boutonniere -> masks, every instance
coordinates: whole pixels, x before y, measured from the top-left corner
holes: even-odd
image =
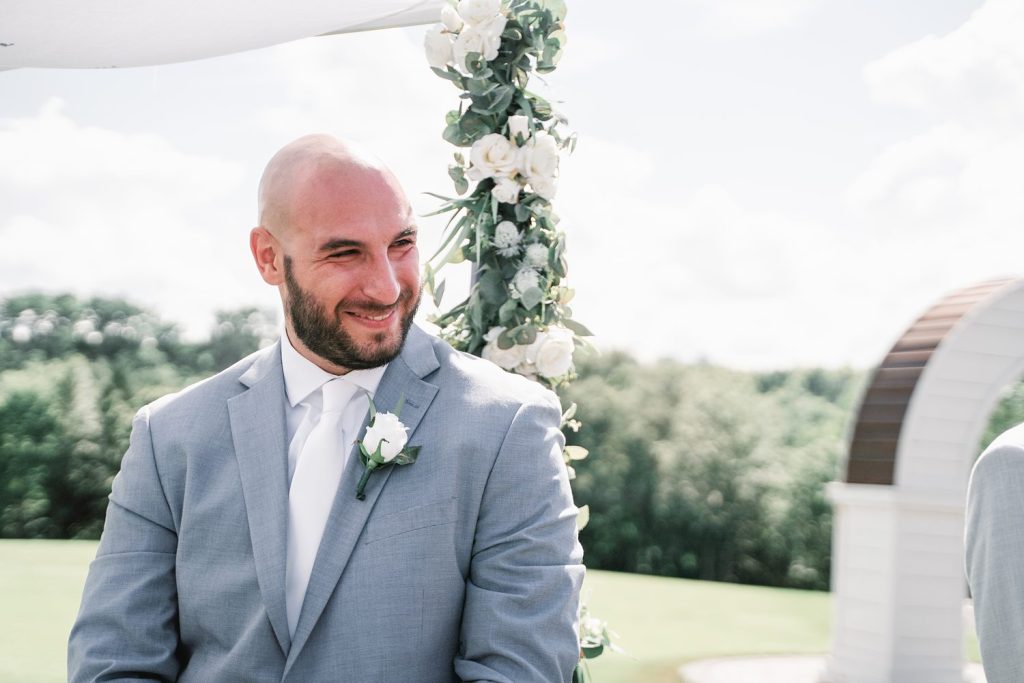
[[[370,415],[370,423],[363,438],[359,443],[359,457],[364,467],[364,471],[357,485],[355,497],[359,500],[365,500],[364,490],[370,476],[375,470],[392,465],[406,465],[415,463],[421,446],[407,446],[408,428],[400,421],[399,416],[404,401],[404,397],[399,403],[394,412],[378,412],[371,398],[369,407]]]

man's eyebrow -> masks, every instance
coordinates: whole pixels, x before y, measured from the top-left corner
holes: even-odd
[[[361,247],[364,243],[357,240],[337,238],[328,241],[322,244],[318,247],[318,251],[330,251],[338,249],[356,247]]]
[[[323,252],[346,248],[362,247],[366,244],[362,241],[343,238],[334,238],[325,242],[318,247],[318,251]],[[418,231],[415,226],[409,226],[395,236],[395,240],[417,235]]]

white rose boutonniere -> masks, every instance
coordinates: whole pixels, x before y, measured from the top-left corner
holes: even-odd
[[[379,468],[395,465],[406,465],[415,463],[421,446],[407,447],[407,427],[398,419],[404,399],[399,402],[394,412],[377,412],[371,399],[370,404],[370,423],[359,445],[360,459],[364,467],[364,471],[357,485],[356,496],[358,500],[365,500],[365,487],[372,472]]]

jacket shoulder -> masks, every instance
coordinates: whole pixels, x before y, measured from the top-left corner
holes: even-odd
[[[555,393],[537,382],[517,374],[506,371],[488,360],[454,349],[444,340],[431,336],[431,342],[440,365],[435,377],[431,377],[429,381],[436,382],[441,388],[449,387],[464,394],[465,400],[473,404],[493,407],[504,406],[515,409],[525,404],[536,404],[547,405],[560,410],[560,402]]]
[[[257,365],[280,363],[279,344],[274,344],[249,355],[216,374],[187,386],[176,392],[162,396],[146,406],[151,418],[195,411],[204,411],[214,404],[224,404],[227,400],[243,391],[246,387],[242,377]]]

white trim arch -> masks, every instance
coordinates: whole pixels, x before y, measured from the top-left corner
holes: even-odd
[[[868,388],[854,432],[845,481],[830,484],[829,495],[834,504],[833,573],[834,624],[832,650],[823,683],[964,683],[963,604],[965,593],[963,554],[964,503],[969,473],[980,446],[979,441],[1002,391],[1024,374],[1024,279],[990,281],[946,297],[919,319],[895,345]],[[869,406],[869,396],[896,354],[908,355],[907,339],[922,339],[930,329],[935,339],[918,355],[904,406],[889,406],[897,421],[885,422],[884,406]],[[883,447],[863,449],[863,443],[888,430],[883,436],[896,446],[890,455]],[[888,482],[883,474],[871,484],[850,476],[850,472],[892,472]]]

